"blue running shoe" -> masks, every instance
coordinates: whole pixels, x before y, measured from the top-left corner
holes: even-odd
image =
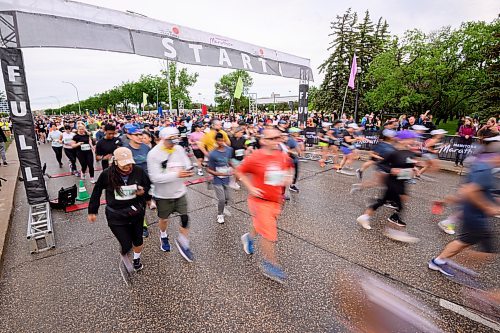
[[[271,264],[271,263],[264,260],[262,263],[261,267],[263,275],[270,279],[274,281],[282,284],[285,282],[286,278],[286,274],[276,265]]]
[[[161,243],[160,249],[165,252],[170,252],[171,248],[169,242],[168,236],[164,238],[160,237]]]
[[[192,262],[194,259],[193,255],[191,251],[188,247],[183,247],[177,239],[175,239],[175,243],[180,253],[185,260],[189,262]]]
[[[447,276],[452,277],[455,275],[454,270],[446,263],[440,264],[436,263],[435,258],[434,258],[428,263],[428,267],[432,270],[438,271]]]
[[[253,254],[254,252],[254,242],[249,233],[247,233],[241,236],[241,240],[243,245],[244,252],[249,255]]]
[[[149,231],[147,227],[143,227],[143,238],[148,238],[149,236]]]

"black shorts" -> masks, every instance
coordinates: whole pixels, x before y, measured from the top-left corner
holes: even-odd
[[[193,153],[195,157],[195,158],[199,159],[203,159],[204,157],[204,156],[203,152],[199,149],[193,149]]]
[[[459,235],[458,239],[462,242],[469,245],[474,245],[479,244],[481,251],[487,253],[497,253],[498,251],[495,237],[493,232],[489,230],[476,230],[468,229],[464,228]]]
[[[130,219],[129,223],[125,224],[114,224],[114,221],[108,219],[108,225],[112,232],[115,236],[119,242],[121,246],[121,254],[125,255],[132,249],[132,245],[136,247],[143,245],[143,229],[144,215],[133,219]]]

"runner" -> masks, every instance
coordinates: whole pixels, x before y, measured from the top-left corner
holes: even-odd
[[[121,245],[120,271],[126,283],[130,285],[130,274],[134,271],[139,271],[143,269],[141,261],[141,253],[143,248],[142,225],[145,213],[145,204],[151,198],[149,194],[150,182],[146,173],[140,168],[134,165],[132,153],[128,148],[120,147],[115,150],[112,164],[101,173],[93,190],[88,209],[88,221],[92,223],[96,221],[99,208],[102,191],[105,190],[106,203],[105,214],[109,227]],[[133,249],[133,266],[127,254]]]
[[[88,167],[90,176],[91,183],[95,183],[96,181],[94,178],[94,161],[92,140],[91,140],[90,136],[86,130],[85,126],[81,124],[78,127],[77,134],[73,136],[71,146],[76,150],[76,154],[77,158],[81,165],[82,170],[80,176],[82,180],[85,179],[85,174]]]
[[[354,174],[344,170],[352,167],[351,165],[357,155],[355,149],[355,143],[363,140],[360,138],[355,136],[355,131],[359,129],[358,125],[354,123],[350,123],[344,131],[342,135],[342,141],[340,149],[343,154],[343,158],[338,168],[337,172],[340,173],[353,176]]]
[[[70,162],[70,167],[71,171],[75,176],[79,176],[76,165],[76,150],[72,145],[73,138],[75,135],[75,133],[73,133],[70,125],[65,125],[63,134],[62,135],[64,152]]]
[[[189,232],[188,228],[189,220],[186,195],[187,190],[183,180],[193,175],[191,162],[184,149],[179,144],[179,131],[174,127],[166,127],[160,131],[160,143],[153,148],[149,153],[147,157],[147,162],[149,175],[154,187],[153,195],[156,201],[159,222],[161,250],[168,253],[171,249],[167,232],[169,216],[175,212],[180,213],[181,226],[178,238],[174,241],[180,253],[188,262],[192,262],[194,259],[190,248],[188,236]]]
[[[215,137],[217,146],[218,147],[210,152],[207,171],[214,176],[213,181],[213,186],[218,202],[218,209],[217,222],[222,225],[225,221],[224,217],[232,215],[226,207],[230,198],[229,187],[230,177],[232,173],[230,166],[230,160],[233,154],[233,148],[225,146],[223,134],[218,132]]]
[[[133,155],[134,160],[137,166],[144,170],[147,174],[148,171],[147,166],[147,156],[150,150],[150,149],[147,145],[143,144],[143,135],[141,130],[137,127],[133,127],[128,130],[127,136],[130,141],[126,147],[130,149]],[[147,238],[149,236],[149,232],[146,217],[144,217],[143,226],[143,237]]]
[[[115,150],[121,146],[121,141],[119,138],[115,137],[116,133],[116,127],[111,124],[105,124],[104,127],[104,131],[105,133],[103,138],[96,143],[96,161],[101,161],[101,163],[103,170],[109,167],[109,162],[111,159]]]
[[[413,174],[413,169],[416,163],[414,159],[415,155],[409,148],[413,145],[416,138],[416,134],[408,130],[404,130],[397,133],[395,146],[396,150],[389,155],[386,160],[389,170],[389,175],[386,179],[386,190],[384,196],[375,202],[375,203],[365,210],[364,214],[357,218],[357,222],[365,229],[371,229],[370,220],[376,210],[387,203],[395,203],[396,207],[396,211],[387,219],[389,223],[402,228],[406,227],[406,223],[402,221],[400,214],[403,209],[403,202],[407,201],[407,197],[405,185],[407,180],[412,178]],[[394,240],[405,242],[416,242],[419,240],[405,232],[387,226],[385,231],[385,235]]]
[[[234,134],[230,138],[231,143],[231,147],[233,151],[231,159],[231,165],[236,168],[243,160],[247,152],[246,140],[244,135],[245,131],[244,127],[238,127],[234,130]],[[236,176],[232,175],[230,178],[230,182],[229,187],[238,191],[241,187],[237,182]]]
[[[492,138],[486,138],[484,150],[476,159],[472,164],[465,184],[462,185],[458,192],[462,203],[462,223],[459,238],[447,244],[443,251],[436,257],[431,260],[428,265],[430,269],[438,271],[447,276],[453,276],[456,274],[453,265],[451,265],[451,259],[459,253],[473,245],[478,244],[482,246],[481,253],[476,254],[475,258],[487,259],[491,258],[493,254],[497,253],[496,246],[496,239],[493,227],[488,220],[488,216],[495,216],[500,214],[500,206],[492,194],[498,190],[498,180],[494,174],[494,169],[500,167],[500,135]]]
[[[199,176],[203,176],[203,165],[202,165],[204,158],[204,153],[200,150],[198,146],[198,142],[200,142],[205,134],[202,130],[203,130],[203,128],[202,124],[197,123],[193,125],[194,130],[195,131],[190,134],[189,135],[188,139],[192,149],[197,162],[197,175]]]
[[[249,232],[241,237],[245,253],[254,254],[254,241],[257,235],[261,235],[260,247],[264,259],[261,266],[264,275],[269,278],[278,282],[283,283],[286,278],[285,274],[278,264],[275,252],[277,237],[277,219],[281,211],[283,200],[283,192],[285,187],[291,184],[292,174],[292,163],[287,155],[279,150],[279,143],[281,139],[280,131],[274,129],[265,129],[261,141],[261,149],[255,151],[244,159],[243,163],[237,168],[236,173],[238,177],[248,190],[249,194],[248,201],[248,206],[252,216],[253,224]]]
[[[439,151],[442,145],[442,140],[447,131],[441,129],[437,129],[432,131],[431,132],[432,137],[424,142],[423,156],[424,162],[424,167],[416,171],[416,178],[421,178],[422,175],[428,170],[432,172],[438,171],[440,166],[438,158]]]
[[[57,128],[55,123],[51,126],[51,130],[48,136],[48,140],[51,142],[51,146],[56,156],[56,159],[58,163],[60,168],[64,167],[63,166],[62,159],[63,144],[62,143],[63,138],[62,137],[62,132],[58,129]]]

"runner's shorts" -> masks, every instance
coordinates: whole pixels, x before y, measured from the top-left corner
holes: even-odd
[[[183,195],[182,197],[174,199],[165,199],[155,198],[157,206],[158,217],[165,219],[169,217],[172,213],[176,212],[182,215],[187,215],[187,202],[186,195]]]
[[[498,251],[496,244],[496,239],[492,230],[484,229],[477,229],[467,228],[467,224],[464,224],[462,229],[458,237],[459,240],[464,243],[470,245],[474,245],[478,244],[482,252],[489,253],[497,253]]]
[[[195,157],[195,158],[199,159],[203,159],[204,157],[204,156],[203,152],[199,149],[193,149],[193,153]]]
[[[257,233],[265,239],[273,242],[277,241],[277,219],[281,211],[281,203],[259,199],[258,198],[250,197],[248,200],[248,204],[249,210],[252,216],[253,225]]]
[[[342,146],[341,145],[341,150],[344,155],[348,155],[352,153],[352,150],[346,147]]]

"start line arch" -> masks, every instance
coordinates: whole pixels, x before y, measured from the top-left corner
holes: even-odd
[[[32,1],[28,0],[1,0],[0,5],[0,53],[1,65],[23,180],[30,209],[27,235],[32,253],[55,247],[50,211],[49,200],[37,145],[26,80],[25,71],[21,48],[40,47],[89,49],[133,54],[176,61],[187,64],[241,69],[257,73],[299,79],[299,121],[304,121],[307,115],[308,84],[313,78],[309,59],[198,30],[161,21],[138,14],[118,11],[72,1],[57,0]],[[45,239],[45,247],[39,247],[37,239]]]

